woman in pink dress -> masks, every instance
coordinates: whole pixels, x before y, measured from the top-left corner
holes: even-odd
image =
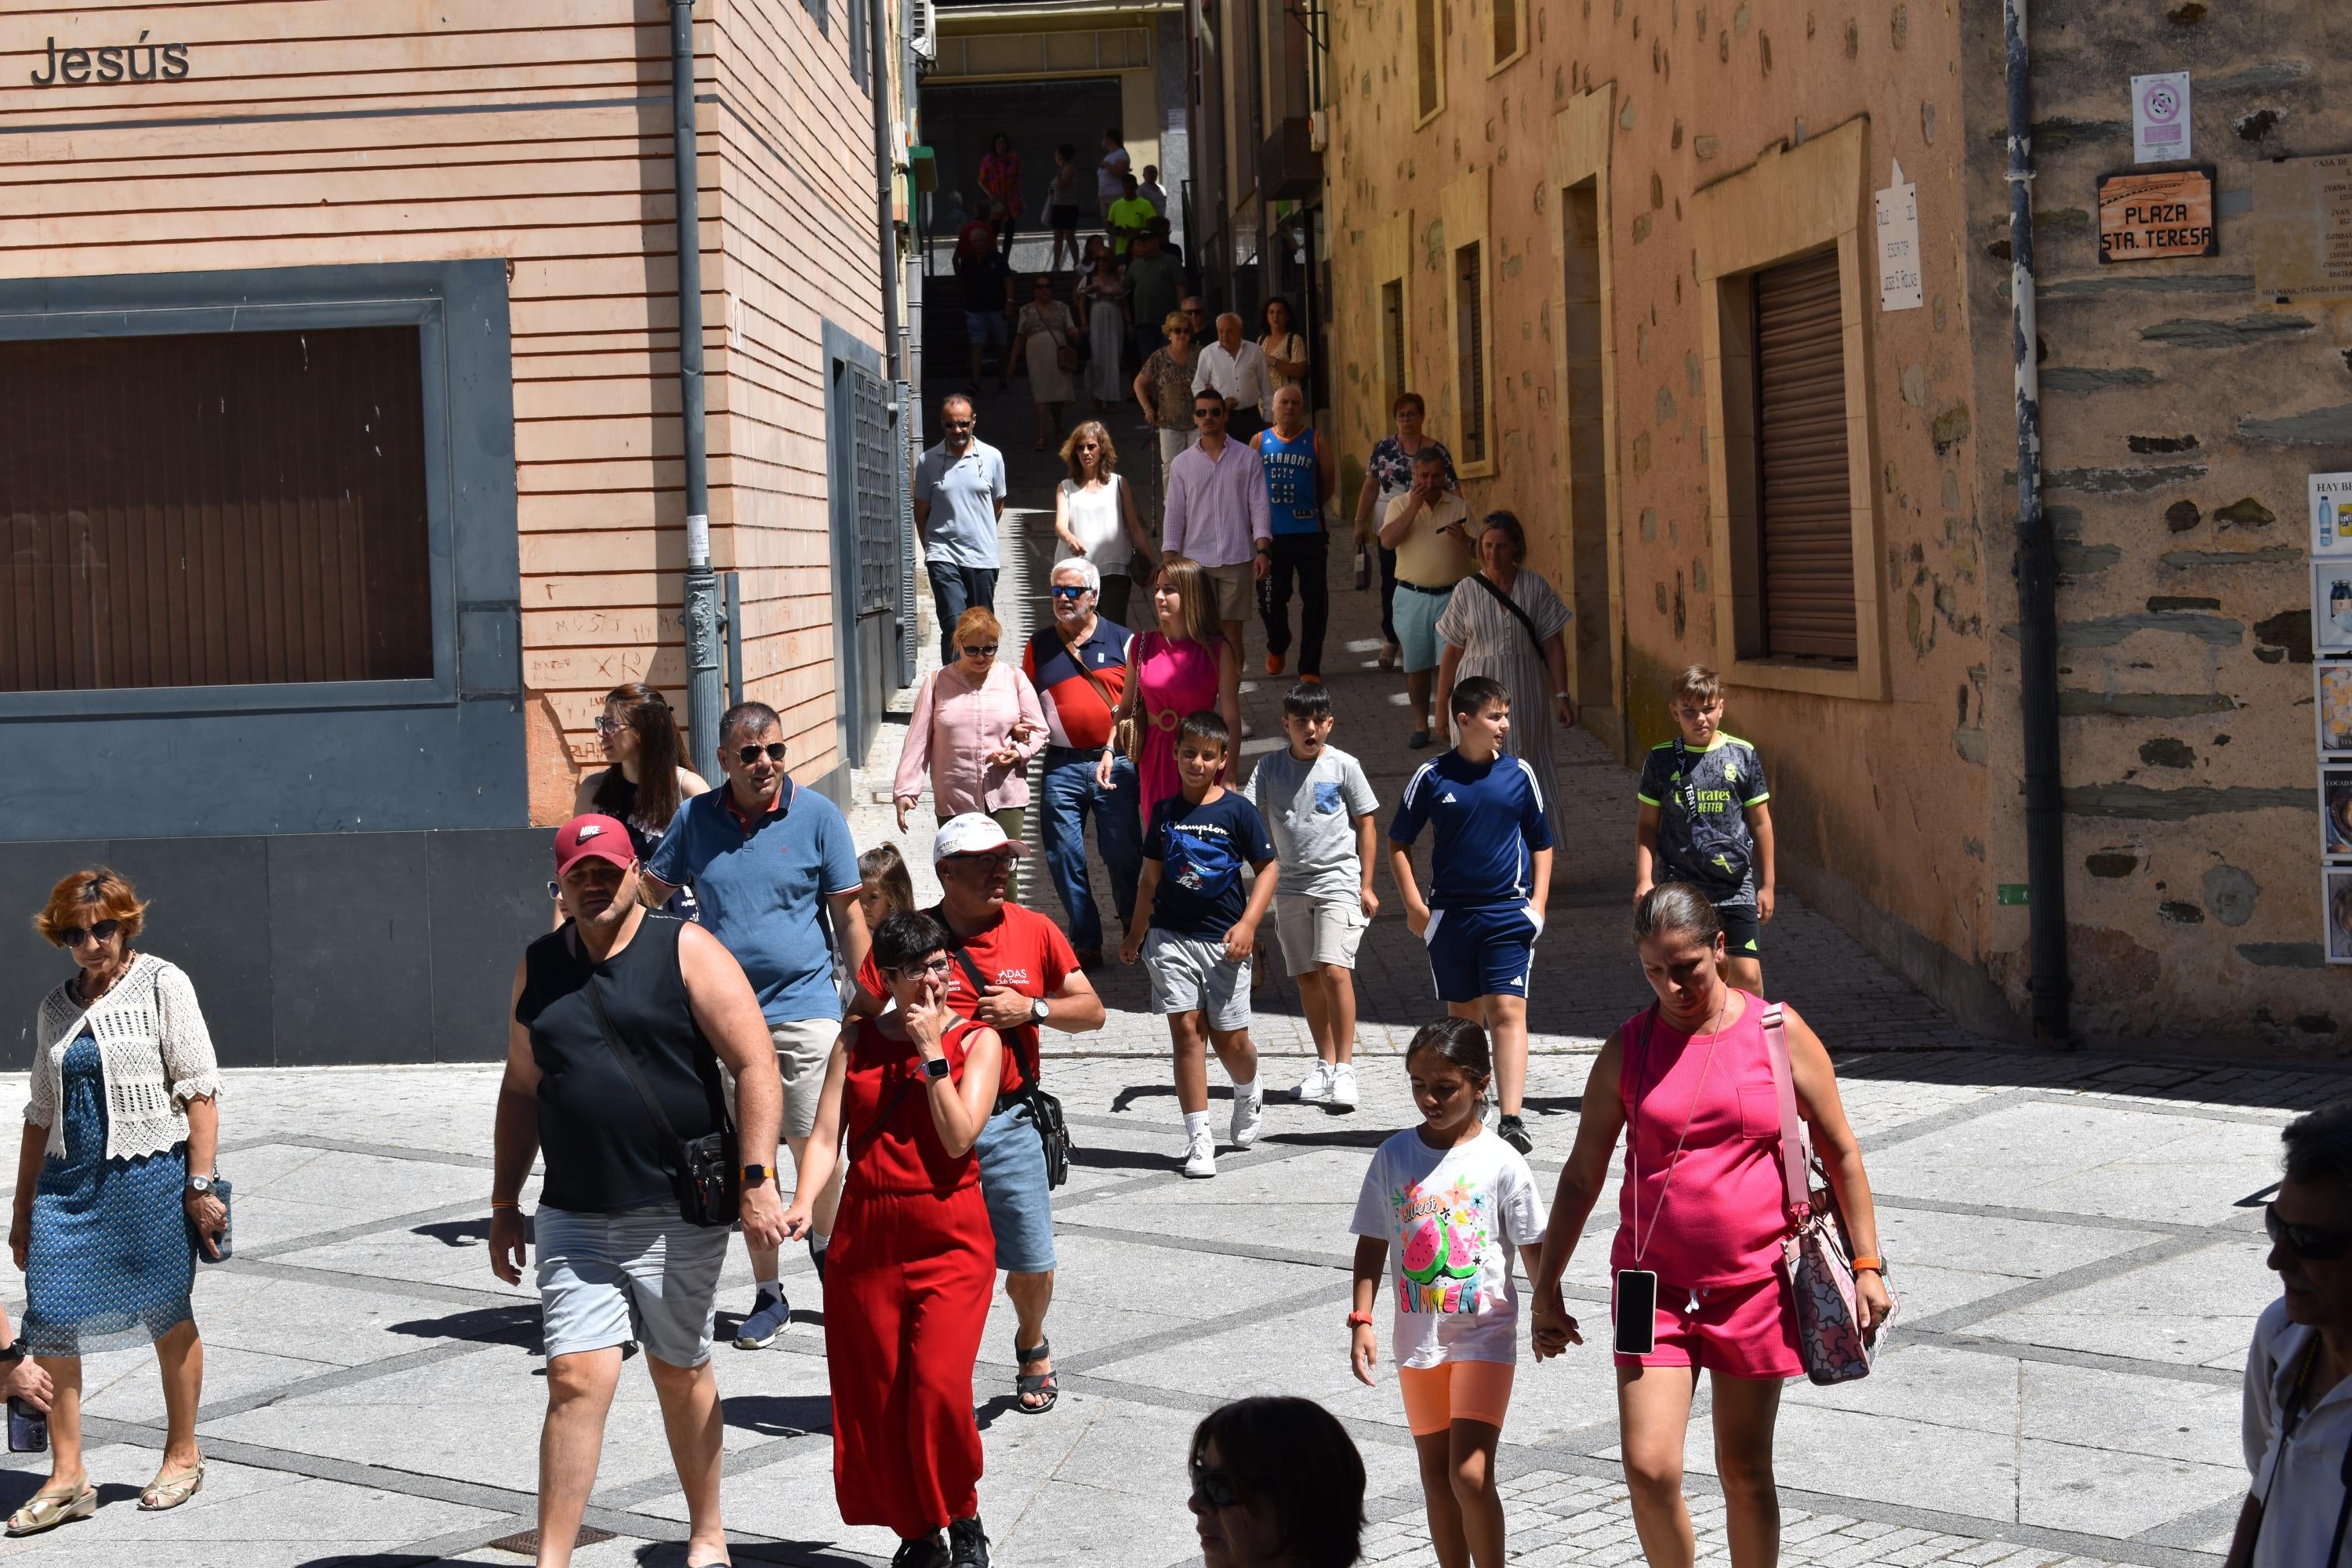
[[[1154,805],[1181,789],[1175,761],[1177,729],[1186,714],[1208,709],[1218,710],[1233,734],[1240,735],[1238,654],[1223,637],[1216,614],[1215,590],[1205,568],[1186,556],[1164,555],[1152,596],[1159,629],[1137,634],[1129,643],[1127,675],[1118,718],[1139,717],[1145,740],[1138,764],[1140,823],[1149,824]],[[1107,745],[1097,767],[1097,784],[1108,792],[1115,752]]]

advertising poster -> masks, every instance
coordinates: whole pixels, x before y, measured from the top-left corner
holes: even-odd
[[[2327,857],[2352,859],[2352,762],[2340,765],[2325,765],[2321,771],[2321,802],[2323,820],[2323,851]]]
[[[2352,521],[2347,518],[2347,508],[2352,508],[2352,472],[2311,474],[2307,479],[2310,532],[2310,553],[2315,560],[2331,557],[2352,560]]]
[[[2352,661],[2320,660],[2315,663],[2320,750],[2326,752],[2352,752]]]
[[[2315,651],[2321,655],[2352,655],[2352,558],[2316,561],[2313,567],[2313,621]]]
[[[2323,905],[2326,925],[2326,955],[2330,963],[2352,963],[2352,866],[2328,866],[2323,872]]]

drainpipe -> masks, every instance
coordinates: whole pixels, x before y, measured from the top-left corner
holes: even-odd
[[[877,189],[877,221],[881,266],[882,315],[888,378],[894,384],[903,379],[902,326],[900,313],[901,264],[897,238],[893,198],[897,175],[890,135],[890,77],[887,68],[886,38],[889,0],[868,0],[869,77]]]
[[[2004,17],[2014,373],[2017,484],[2017,574],[2020,615],[2021,710],[2027,857],[2030,980],[2033,1037],[2040,1042],[2063,1047],[2070,1042],[2063,827],[2057,691],[2057,629],[2054,540],[2041,496],[2041,433],[2033,233],[2028,0],[2004,0]]]
[[[706,763],[717,754],[720,708],[719,582],[711,568],[708,505],[706,419],[701,281],[699,258],[693,0],[670,0],[674,182],[676,214],[680,388],[687,494],[687,564],[683,616],[688,674],[688,727],[690,744]]]

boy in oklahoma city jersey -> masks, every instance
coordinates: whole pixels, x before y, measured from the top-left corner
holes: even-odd
[[[1679,676],[1670,695],[1670,710],[1681,733],[1650,752],[1638,784],[1635,902],[1658,882],[1681,880],[1696,885],[1716,906],[1725,930],[1729,984],[1761,996],[1760,926],[1773,918],[1775,904],[1774,840],[1764,771],[1756,747],[1720,730],[1724,706],[1720,679],[1713,669],[1695,664]]]

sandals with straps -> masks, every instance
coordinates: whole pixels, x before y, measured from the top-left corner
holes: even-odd
[[[79,1492],[38,1491],[7,1519],[5,1534],[12,1538],[44,1533],[67,1522],[92,1518],[96,1509],[96,1489],[85,1484]]]
[[[194,1468],[168,1477],[160,1475],[141,1493],[138,1506],[142,1511],[167,1511],[184,1505],[202,1488],[206,1467],[201,1459]]]
[[[1058,1381],[1056,1373],[1030,1373],[1024,1370],[1016,1378],[1017,1409],[1027,1415],[1042,1415],[1054,1408],[1058,1399]],[[1034,1348],[1023,1349],[1016,1344],[1016,1357],[1022,1369],[1051,1359],[1050,1341],[1042,1340]],[[1032,1405],[1026,1402],[1027,1396],[1043,1395],[1043,1403]]]

